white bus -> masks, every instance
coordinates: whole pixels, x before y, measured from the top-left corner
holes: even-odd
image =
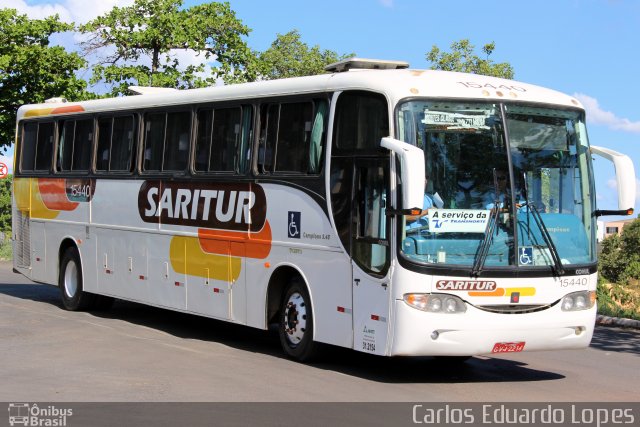
[[[527,84],[478,75],[408,69],[404,62],[351,59],[330,66],[324,75],[179,91],[138,88],[140,95],[80,102],[59,101],[19,108],[13,204],[14,269],[32,280],[60,286],[63,307],[69,310],[105,308],[116,298],[265,329],[278,322],[283,349],[292,359],[309,360],[321,342],[379,355],[467,356],[494,353],[587,347],[591,339],[596,315],[596,216],[630,211],[634,204],[634,171],[629,157],[588,145],[584,109],[574,97]],[[615,162],[621,212],[596,210],[591,154],[598,153]]]

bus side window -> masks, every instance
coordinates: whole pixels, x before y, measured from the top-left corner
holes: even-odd
[[[70,171],[71,167],[73,152],[74,139],[75,125],[75,121],[69,120],[70,121],[59,122],[59,127],[60,133],[58,141],[58,149],[56,165],[57,171]]]
[[[37,143],[35,157],[35,171],[48,171],[51,167],[52,156],[53,152],[54,132],[55,127],[53,122],[43,122],[38,125]]]
[[[34,122],[25,122],[23,126],[21,145],[21,171],[33,171],[35,164],[35,157],[38,128],[38,123]]]
[[[110,117],[103,117],[98,120],[98,140],[96,158],[96,171],[108,171],[109,167],[110,153],[111,149],[112,129],[113,119]]]
[[[241,174],[246,173],[250,166],[251,158],[251,147],[253,139],[253,107],[250,105],[244,105],[242,109],[241,136],[241,142],[237,158],[238,163],[236,164],[235,169],[236,173]]]
[[[258,143],[258,152],[257,156],[258,170],[261,173],[266,173],[273,172],[273,161],[275,142],[277,138],[278,130],[279,110],[279,104],[266,104],[261,106],[260,115],[260,131]]]
[[[309,172],[315,174],[320,173],[322,166],[321,164],[323,151],[326,138],[326,125],[328,117],[328,104],[326,100],[316,100],[315,103],[316,110],[311,134],[308,159],[309,161]]]
[[[302,102],[298,103],[283,103],[280,107],[280,113],[278,123],[278,130],[276,146],[276,157],[275,172],[288,172],[307,173],[308,169],[308,151],[310,143],[311,125],[313,106],[312,102]]]
[[[198,110],[197,116],[196,139],[194,170],[197,172],[209,172],[209,162],[211,150],[211,144],[213,120],[213,110],[211,109]]]
[[[241,129],[240,125],[241,117],[241,109],[238,107],[234,108],[223,108],[215,110],[213,119],[211,149],[209,163],[210,171],[230,172],[234,171],[235,159],[238,153],[241,140]]]
[[[360,91],[348,91],[340,94],[337,102],[334,123],[333,142],[334,154],[343,154],[352,153],[356,151],[370,153],[380,152],[380,141],[382,137],[389,136],[389,123],[387,103],[383,95]]]
[[[121,116],[114,118],[110,158],[109,170],[114,171],[127,172],[131,171],[132,165],[132,157],[134,142],[134,120],[133,116]]]
[[[145,116],[145,133],[143,159],[143,171],[161,171],[164,146],[164,136],[166,117],[165,113],[150,113]]]
[[[61,172],[78,171],[87,172],[90,166],[93,137],[93,119],[85,119],[83,120],[69,120],[59,123],[60,136],[59,137],[56,170]]]
[[[94,123],[93,119],[76,120],[74,136],[73,154],[71,166],[71,170],[76,171],[88,171],[90,167],[92,146],[93,143]]]
[[[172,112],[167,114],[165,141],[164,144],[164,157],[162,165],[162,171],[185,171],[188,163],[190,142],[191,114],[189,111],[183,111],[181,112]]]

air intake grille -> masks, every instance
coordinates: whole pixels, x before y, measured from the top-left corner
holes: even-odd
[[[16,226],[16,238],[14,247],[15,251],[14,256],[15,257],[17,266],[22,267],[31,267],[30,231],[30,219],[28,214],[24,215],[20,210],[16,210],[15,224]]]
[[[481,310],[494,313],[507,314],[524,314],[537,312],[545,310],[551,307],[557,303],[552,304],[538,305],[521,305],[517,304],[503,305],[494,305],[474,306]]]

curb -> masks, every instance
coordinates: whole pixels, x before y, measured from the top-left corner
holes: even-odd
[[[631,319],[621,318],[617,318],[601,315],[597,315],[596,320],[596,325],[609,326],[615,326],[619,327],[640,329],[640,321]]]

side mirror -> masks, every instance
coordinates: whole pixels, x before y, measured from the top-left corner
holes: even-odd
[[[591,146],[591,153],[602,157],[610,161],[614,164],[616,175],[618,198],[618,211],[612,210],[596,210],[593,214],[597,216],[608,215],[630,215],[634,212],[636,189],[636,180],[633,162],[628,156],[603,147]]]
[[[403,210],[417,209],[422,210],[424,201],[425,181],[425,170],[424,153],[420,148],[390,137],[384,137],[381,141],[381,146],[395,153],[399,157],[401,168],[401,179],[403,187],[402,204],[399,208]]]

